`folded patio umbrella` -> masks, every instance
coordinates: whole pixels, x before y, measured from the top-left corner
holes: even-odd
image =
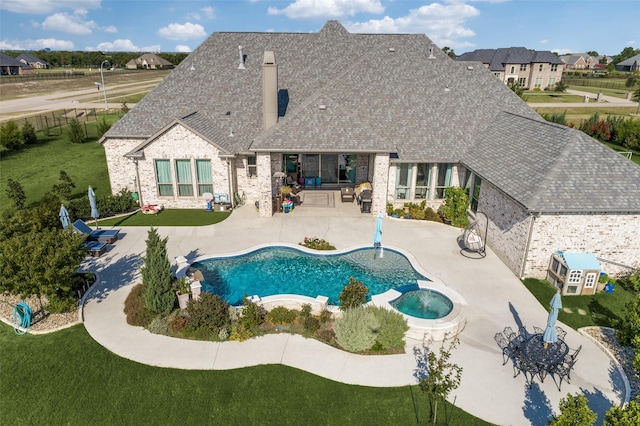
[[[66,230],[70,224],[70,220],[68,212],[64,205],[62,203],[59,214],[60,220],[64,229]]]

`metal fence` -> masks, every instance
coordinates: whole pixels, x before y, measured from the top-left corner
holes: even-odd
[[[28,82],[36,81],[55,80],[62,80],[80,78],[85,78],[85,72],[74,72],[60,72],[44,73],[25,75],[4,75],[0,77],[0,84],[6,84]]]
[[[602,78],[568,78],[564,77],[562,80],[563,83],[570,85],[605,88],[611,89],[628,90],[623,81],[616,81],[612,82]]]
[[[65,109],[52,111],[45,113],[23,117],[11,120],[20,128],[26,122],[30,122],[36,131],[41,133],[46,136],[53,135],[61,135],[63,132],[63,126],[67,126],[70,120],[74,119],[84,125],[85,131],[88,137],[93,136],[93,134],[97,135],[97,131],[96,126],[91,126],[87,127],[86,123],[98,121],[96,109],[82,108],[75,108],[71,109]]]

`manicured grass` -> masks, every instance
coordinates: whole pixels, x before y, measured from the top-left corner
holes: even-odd
[[[527,103],[580,103],[584,100],[583,96],[564,93],[552,92],[526,92],[524,96],[525,96]]]
[[[635,299],[636,295],[617,285],[612,293],[601,292],[590,296],[562,296],[563,309],[561,309],[558,316],[559,320],[575,329],[587,326],[602,326],[613,327],[615,319],[620,319],[622,314],[625,310],[625,305]],[[550,310],[549,304],[556,291],[555,287],[547,281],[528,278],[523,280],[524,284],[546,309]]]
[[[339,425],[348,424],[389,425],[426,424],[428,409],[426,397],[415,387],[376,388],[341,384],[287,366],[269,365],[226,371],[192,371],[146,366],[118,357],[95,342],[81,325],[47,335],[16,335],[10,326],[0,324],[0,403],[2,424],[147,425],[193,424],[245,425],[249,424],[272,425]],[[455,408],[450,425],[485,425],[489,424]],[[443,406],[438,412],[443,425],[445,421]]]
[[[40,134],[38,143],[33,145],[24,145],[19,151],[3,153],[0,162],[0,209],[6,208],[10,203],[6,195],[7,181],[10,178],[20,183],[24,190],[26,197],[26,207],[31,206],[37,203],[45,192],[50,191],[54,185],[58,183],[61,169],[66,171],[76,186],[72,193],[72,198],[87,197],[87,188],[91,185],[98,197],[112,194],[108,174],[104,149],[97,141],[95,136],[89,141],[82,144],[72,144],[67,139],[65,126],[61,129],[52,129],[49,139]],[[96,134],[95,127],[97,123],[87,123],[87,127],[91,134]]]
[[[144,214],[140,210],[130,215],[101,220],[98,221],[100,226],[143,226],[147,227],[152,226],[201,226],[214,224],[224,220],[232,213],[228,211],[222,212],[209,212],[204,210],[192,209],[166,209],[156,214]]]
[[[627,93],[634,90],[631,88],[624,88],[624,89],[605,87],[589,86],[573,85],[569,85],[568,89],[591,93],[596,94],[601,93],[604,95],[611,96],[623,99],[626,99]]]

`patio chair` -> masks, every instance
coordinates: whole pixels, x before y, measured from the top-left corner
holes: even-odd
[[[353,202],[355,198],[355,191],[353,187],[345,187],[341,188],[341,201],[344,202]]]
[[[564,336],[565,337],[567,333],[565,330],[558,326],[555,327],[556,331],[557,337],[564,340]]]
[[[516,336],[516,334],[510,326],[508,326],[504,328],[503,332],[509,342],[511,342]]]
[[[581,344],[578,348],[571,353],[568,354],[563,362],[568,368],[568,369],[567,375],[570,380],[570,373],[577,360],[577,357],[580,352],[582,348]]]
[[[509,342],[502,332],[499,332],[494,335],[494,339],[502,351],[503,357],[503,366],[512,358],[514,348]]]
[[[107,242],[103,241],[88,241],[84,243],[88,255],[92,257],[99,257],[106,252]]]
[[[88,241],[102,241],[111,244],[115,242],[118,238],[119,230],[115,229],[109,230],[96,229],[96,230],[91,229],[86,223],[79,219],[73,223],[73,230],[81,234],[85,235]]]
[[[544,329],[541,328],[536,326],[533,326],[534,332],[534,334],[544,334]]]

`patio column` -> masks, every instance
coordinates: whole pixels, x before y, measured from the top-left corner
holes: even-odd
[[[376,214],[379,212],[386,213],[387,191],[389,175],[390,157],[388,153],[377,153],[374,158],[372,188],[373,186],[371,214]]]

